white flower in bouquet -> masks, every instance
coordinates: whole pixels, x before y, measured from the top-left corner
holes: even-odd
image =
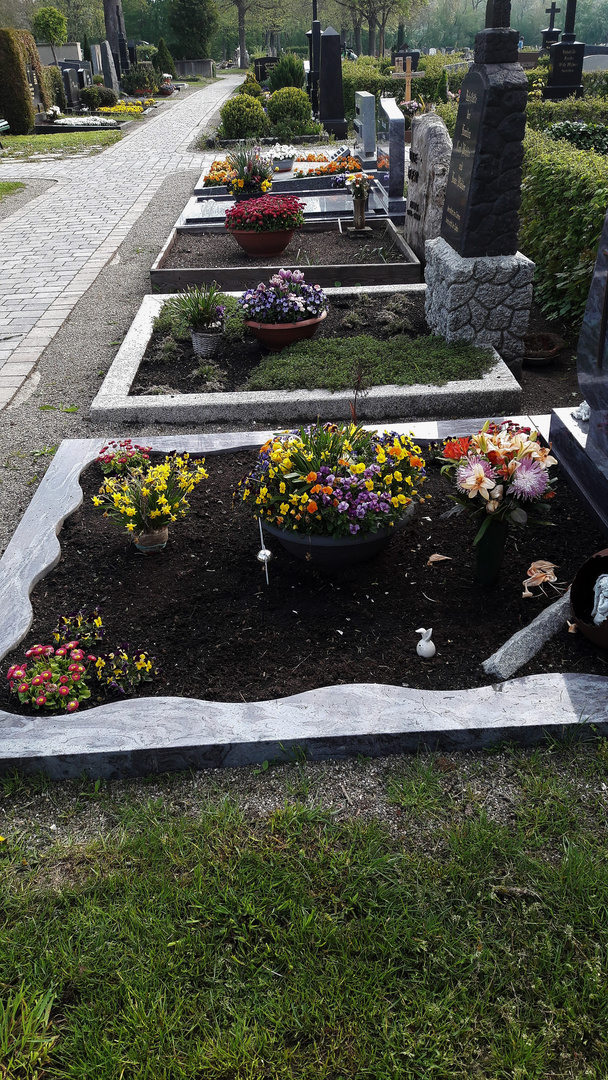
[[[286,144],[285,145],[277,143],[273,146],[271,151],[273,159],[278,160],[283,160],[295,157],[296,151],[292,145]]]

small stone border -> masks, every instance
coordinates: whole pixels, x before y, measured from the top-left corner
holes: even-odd
[[[465,691],[426,691],[380,684],[351,684],[318,689],[283,699],[248,703],[226,703],[167,697],[142,698],[95,707],[82,714],[30,718],[0,711],[0,775],[17,769],[23,773],[42,772],[53,779],[75,778],[85,772],[94,777],[117,778],[179,769],[246,765],[274,758],[287,759],[295,747],[301,747],[311,759],[337,758],[356,754],[383,755],[422,748],[477,749],[508,739],[527,744],[541,740],[549,730],[558,735],[563,727],[593,723],[601,732],[608,723],[608,677],[572,674],[548,674]],[[32,622],[31,589],[60,559],[60,546],[57,537],[64,520],[83,502],[80,473],[98,455],[103,439],[63,441],[0,561],[0,660],[25,637]],[[259,446],[271,432],[154,437],[148,440],[154,450],[211,455]],[[460,422],[418,424],[412,432],[422,442],[466,434],[484,421],[473,419]],[[522,423],[530,423],[530,417],[512,417]],[[407,425],[396,425],[396,430],[408,431]]]
[[[318,417],[324,420],[350,419],[351,391],[262,391],[134,396],[130,391],[151,336],[153,321],[170,294],[159,294],[145,298],[90,408],[90,419],[101,424],[126,421],[189,424],[227,422],[263,422],[284,424],[289,421],[309,421]],[[407,416],[428,417],[456,417],[478,412],[505,414],[518,411],[521,406],[521,387],[497,353],[493,349],[495,365],[479,379],[450,382],[440,387],[429,385],[371,387],[358,399],[358,415],[361,420],[380,421]],[[426,286],[420,285],[375,286],[362,290],[332,288],[325,290],[327,294],[357,297],[362,291],[370,295],[422,292]],[[230,292],[231,296],[241,296],[240,292]]]

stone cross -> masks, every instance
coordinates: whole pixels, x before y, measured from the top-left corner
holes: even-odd
[[[485,26],[487,29],[492,28],[509,28],[510,24],[511,4],[510,0],[487,0],[486,11]]]
[[[556,6],[555,0],[552,0],[550,8],[545,9],[545,13],[550,14],[550,23],[548,28],[549,32],[554,30],[555,20],[555,16],[561,12],[561,9]]]
[[[411,62],[411,57],[407,56],[405,63],[405,69],[406,73],[405,80],[405,102],[411,102],[411,96],[412,71]]]

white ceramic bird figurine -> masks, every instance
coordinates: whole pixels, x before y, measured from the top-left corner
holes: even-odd
[[[417,655],[422,658],[429,659],[435,655],[436,651],[435,644],[431,641],[432,629],[418,628],[415,633],[422,634],[421,638],[416,647]]]

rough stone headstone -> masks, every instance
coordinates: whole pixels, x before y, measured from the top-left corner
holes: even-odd
[[[115,67],[117,73],[121,71],[121,63],[120,36],[122,35],[125,39],[126,45],[126,34],[123,10],[122,5],[122,0],[103,0],[105,28],[106,38],[109,44],[112,55],[114,59]]]
[[[91,44],[91,62],[93,73],[94,75],[103,76],[101,49],[98,44]]]
[[[112,88],[118,95],[119,91],[119,84],[117,74],[117,70],[114,62],[114,58],[108,40],[101,43],[102,70],[105,86]]]
[[[444,201],[452,150],[452,142],[444,121],[435,113],[426,113],[412,120],[412,139],[408,170],[407,206],[405,228],[405,239],[420,260],[425,261],[425,242],[440,235]]]
[[[376,148],[376,104],[375,95],[364,91],[355,91],[355,113],[354,126],[356,134],[355,148],[361,158],[375,158]]]
[[[553,410],[551,419],[550,434],[556,454],[569,482],[608,537],[608,213],[605,219],[584,318],[579,338],[577,360],[579,386],[589,406],[589,420],[575,420],[568,409]]]
[[[475,62],[463,80],[448,177],[440,237],[427,243],[425,277],[427,282],[426,315],[430,328],[449,340],[494,345],[517,377],[521,370],[521,361],[532,296],[533,263],[517,251],[527,80],[518,59],[518,32],[509,28],[510,0],[488,0],[485,29],[475,36]]]
[[[582,72],[585,49],[584,43],[576,41],[574,30],[576,9],[576,0],[567,0],[565,23],[565,28],[560,41],[550,46],[550,58],[547,84],[543,89],[543,98],[553,100],[560,100],[570,96],[583,97]]]
[[[342,62],[340,34],[330,25],[321,35],[321,41],[319,71],[319,118],[328,133],[333,134],[339,138],[345,138],[347,133],[347,122],[344,116],[344,107],[342,73]],[[313,26],[313,55],[314,53],[314,24]]]

